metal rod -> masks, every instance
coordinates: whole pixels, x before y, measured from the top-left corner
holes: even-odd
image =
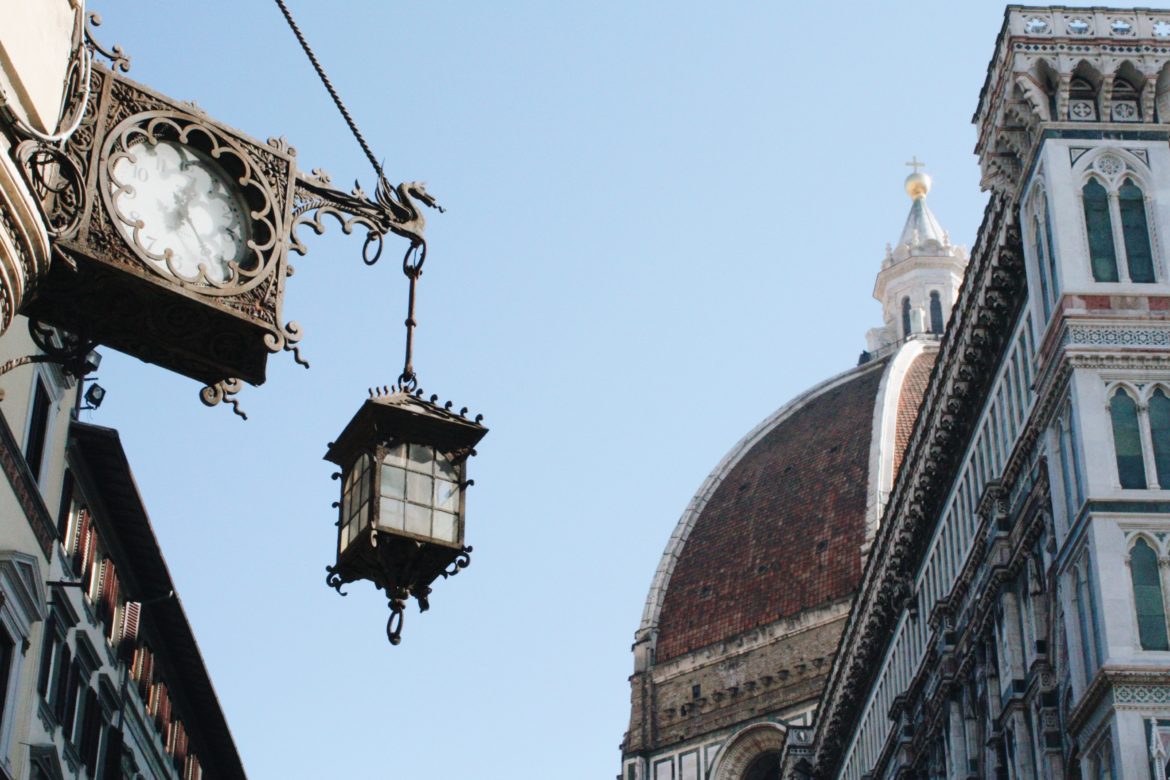
[[[404,391],[410,392],[418,382],[412,365],[413,349],[413,335],[417,322],[415,318],[416,284],[418,275],[417,271],[413,273],[407,270],[406,274],[409,280],[408,307],[407,317],[405,321],[406,331],[405,356],[403,372],[399,378],[399,382]]]
[[[275,0],[287,22],[302,48],[350,129],[378,176],[380,180],[384,180],[383,170],[357,125],[324,70],[283,0]]]

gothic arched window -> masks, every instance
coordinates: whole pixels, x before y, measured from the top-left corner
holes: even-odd
[[[943,316],[940,293],[933,290],[930,294],[930,311],[931,333],[938,335],[942,334],[944,326]]]
[[[1135,400],[1122,388],[1118,388],[1110,400],[1110,409],[1119,478],[1121,487],[1143,489],[1147,487],[1140,431]]]
[[[1094,650],[1095,646],[1094,633],[1090,624],[1090,615],[1092,606],[1088,580],[1085,571],[1078,565],[1074,570],[1075,584],[1075,596],[1078,620],[1081,639],[1081,655],[1084,666],[1086,683],[1092,680],[1095,671]],[[1087,558],[1082,565],[1087,568],[1088,564]]]
[[[1060,286],[1056,263],[1052,226],[1050,216],[1046,202],[1041,201],[1046,241],[1045,247],[1049,270],[1049,274],[1053,300],[1059,296]]]
[[[1120,215],[1128,270],[1132,282],[1151,283],[1155,281],[1149,232],[1143,192],[1130,178],[1126,178],[1118,193]]]
[[[1044,317],[1046,321],[1051,313],[1050,297],[1048,275],[1048,266],[1041,227],[1038,217],[1034,217],[1033,222],[1034,252],[1036,259],[1040,284],[1040,292],[1042,301]]]
[[[1092,178],[1085,185],[1082,190],[1091,266],[1094,280],[1100,282],[1118,282],[1118,273],[1107,190],[1097,179]]]
[[[911,306],[909,297],[904,297],[902,301],[901,313],[903,337],[905,338],[911,336]]]
[[[1141,649],[1146,650],[1170,650],[1168,639],[1163,594],[1160,579],[1157,552],[1140,536],[1132,547],[1130,553],[1130,565]]]
[[[1170,398],[1160,387],[1155,389],[1149,400],[1148,409],[1148,417],[1156,470],[1156,476],[1159,486],[1163,488],[1170,488]]]

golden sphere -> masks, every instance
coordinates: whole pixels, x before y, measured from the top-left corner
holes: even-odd
[[[905,183],[905,188],[908,195],[913,199],[924,196],[929,192],[932,182],[931,177],[924,173],[916,171],[906,178]]]

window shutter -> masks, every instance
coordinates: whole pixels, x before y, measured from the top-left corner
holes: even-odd
[[[151,691],[153,668],[153,657],[151,651],[144,645],[139,648],[138,652],[140,657],[139,672],[137,676],[137,680],[141,697],[147,703],[149,708]]]
[[[82,539],[85,529],[89,524],[89,510],[84,507],[78,507],[76,511],[76,517],[66,541],[66,550],[69,554],[73,563],[75,572],[79,570],[80,553],[83,548]]]
[[[71,651],[68,646],[63,646],[56,675],[56,681],[52,691],[54,710],[58,722],[64,724],[69,691],[69,682],[71,677],[72,659]]]
[[[90,538],[92,531],[92,521],[88,509],[80,509],[76,535],[74,542],[73,559],[75,574],[80,577],[84,574],[87,561],[86,552],[89,548]]]
[[[72,739],[80,684],[80,672],[75,663],[69,666],[67,686],[64,693],[63,711],[61,721],[64,736],[68,739]]]
[[[58,646],[56,631],[56,616],[51,613],[45,623],[45,627],[42,634],[42,651],[41,655],[37,689],[44,700],[48,701],[51,684],[52,663],[54,654]]]
[[[134,653],[137,637],[141,612],[141,603],[127,601],[124,606],[121,625],[117,645],[118,652],[124,660]]]
[[[96,596],[93,600],[99,620],[104,620],[106,617],[107,593],[110,564],[109,559],[102,558],[94,561],[94,570],[96,573],[96,587],[91,591]]]
[[[103,771],[101,776],[107,780],[123,780],[122,768],[123,746],[123,737],[121,729],[110,728],[107,732],[107,742],[105,750],[104,765]]]
[[[92,592],[95,565],[96,549],[97,541],[96,532],[91,522],[87,528],[85,539],[85,544],[82,556],[80,575],[83,579],[84,589],[87,593]]]

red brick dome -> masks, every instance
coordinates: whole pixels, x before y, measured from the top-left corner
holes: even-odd
[[[868,363],[822,384],[780,409],[748,436],[722,461],[692,502],[671,541],[651,594],[642,628],[657,628],[656,664],[802,612],[852,597],[860,576],[868,517],[874,516],[882,450],[873,446],[874,431],[887,431],[894,468],[900,460],[934,361],[934,352],[916,349]]]

